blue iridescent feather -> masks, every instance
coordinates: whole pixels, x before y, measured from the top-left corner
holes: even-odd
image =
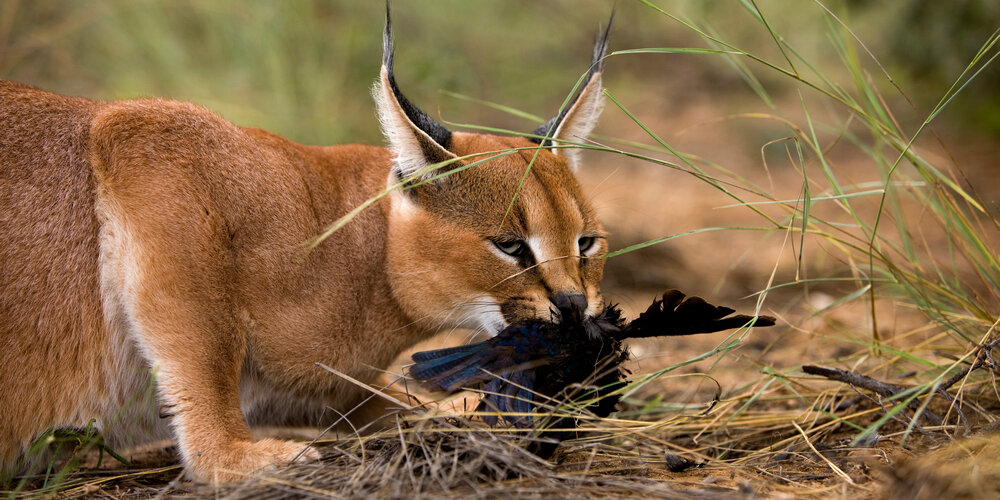
[[[594,318],[585,318],[578,314],[563,314],[551,321],[533,320],[512,324],[487,341],[469,345],[415,353],[408,374],[430,389],[450,393],[466,388],[479,389],[483,395],[478,411],[494,412],[507,422],[518,427],[531,427],[535,420],[528,415],[547,402],[585,395],[590,403],[588,409],[597,416],[605,417],[614,411],[619,399],[615,391],[623,385],[627,372],[622,365],[629,357],[622,341],[628,338],[687,335],[713,332],[746,326],[771,326],[775,318],[764,316],[733,315],[734,309],[712,305],[698,297],[685,298],[683,293],[671,289],[634,320],[627,323],[617,305],[608,305]],[[488,415],[483,418],[491,426],[500,422],[496,416]],[[568,427],[567,419],[556,419],[555,427]]]

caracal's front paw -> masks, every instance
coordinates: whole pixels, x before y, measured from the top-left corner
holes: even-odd
[[[218,484],[244,480],[260,472],[277,468],[293,462],[300,463],[319,460],[319,453],[315,450],[307,447],[306,443],[301,443],[271,439],[265,439],[257,442],[238,441],[223,449],[219,448],[200,452],[190,460],[189,473],[196,480]]]

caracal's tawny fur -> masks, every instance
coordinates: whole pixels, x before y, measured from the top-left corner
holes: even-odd
[[[601,259],[590,258],[606,251],[602,228],[572,175],[572,158],[549,142],[525,138],[447,132],[406,101],[394,85],[389,42],[386,59],[375,93],[380,118],[391,148],[356,145],[321,147],[300,145],[265,131],[237,126],[194,104],[160,99],[102,102],[59,96],[13,82],[0,82],[0,464],[7,472],[32,441],[50,427],[85,427],[92,419],[112,443],[171,435],[192,478],[227,482],[289,461],[304,449],[303,443],[251,439],[248,424],[318,424],[353,408],[368,394],[313,364],[320,362],[368,383],[404,349],[442,328],[472,325],[494,333],[516,318],[547,317],[559,301],[593,312],[600,306]],[[539,129],[542,136],[577,142],[590,131],[600,110],[600,64],[595,64],[586,85],[569,109]],[[524,148],[438,180],[420,183],[438,171],[412,179],[429,165],[459,156]],[[334,221],[401,179],[411,182],[365,210],[310,251],[307,244]],[[378,417],[380,407],[352,413],[351,420]],[[480,156],[451,163],[448,170],[486,157]],[[302,458],[316,459],[311,449]]]

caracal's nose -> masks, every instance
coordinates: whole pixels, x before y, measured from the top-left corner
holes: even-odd
[[[553,297],[552,301],[558,311],[559,311],[563,321],[571,321],[576,322],[581,320],[588,306],[587,298],[584,294],[576,293],[558,293]]]

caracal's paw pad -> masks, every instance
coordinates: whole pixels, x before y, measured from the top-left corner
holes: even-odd
[[[256,442],[236,442],[224,449],[217,449],[212,452],[202,452],[191,460],[188,472],[194,479],[215,484],[237,482],[247,479],[263,471],[275,469],[293,463],[301,463],[318,460],[320,456],[317,451],[302,443],[269,439],[264,439]]]

